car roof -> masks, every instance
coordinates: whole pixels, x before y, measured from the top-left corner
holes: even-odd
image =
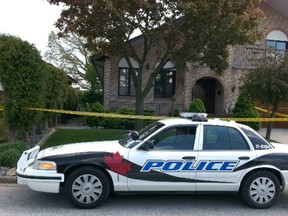
[[[234,121],[225,121],[218,119],[209,119],[206,121],[194,121],[190,119],[182,118],[168,118],[170,119],[165,119],[158,121],[168,126],[183,125],[190,125],[205,124],[214,125],[227,126],[238,127],[242,125],[240,124],[239,124]]]

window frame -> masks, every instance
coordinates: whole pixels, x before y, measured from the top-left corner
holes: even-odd
[[[154,80],[154,98],[171,98],[175,95],[176,89],[176,69],[174,68],[163,68],[156,76]],[[167,87],[168,89],[167,83],[169,78],[167,75],[168,73],[172,73],[171,94],[172,95],[168,95],[167,92]],[[158,84],[160,83],[157,83],[157,79],[156,81],[158,75],[162,76],[161,79],[162,79],[161,84],[161,85]],[[157,91],[157,86],[163,86],[163,90],[158,92]],[[164,75],[166,76],[163,76]]]
[[[128,67],[118,67],[118,96],[127,96],[134,97],[136,96],[136,92],[135,87],[133,83],[133,79],[131,73],[131,69]],[[128,74],[128,87],[127,87],[128,89],[127,94],[121,94],[121,86],[120,82],[121,72],[124,70],[126,70]],[[137,72],[139,70],[136,68],[133,69]],[[133,87],[134,89],[134,95],[133,92]]]

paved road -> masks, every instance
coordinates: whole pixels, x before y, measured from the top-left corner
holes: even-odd
[[[88,215],[131,216],[155,216],[153,215],[162,216],[188,215],[203,216],[209,215],[226,216],[264,216],[284,216],[288,216],[288,192],[281,194],[277,202],[272,208],[265,210],[257,210],[249,208],[243,204],[240,198],[235,195],[167,195],[163,196],[159,195],[153,196],[149,195],[141,196],[115,196],[109,197],[106,203],[102,206],[96,209],[88,210],[81,210],[73,208],[63,193],[57,194],[51,194],[35,192],[25,187],[12,184],[0,184],[0,216],[16,216],[51,215],[63,216],[65,215],[74,216]]]

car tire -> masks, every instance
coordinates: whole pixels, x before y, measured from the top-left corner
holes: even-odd
[[[95,208],[103,203],[107,198],[110,192],[110,187],[109,180],[105,174],[101,171],[91,167],[84,167],[79,169],[78,169],[73,172],[69,176],[65,185],[65,191],[69,198],[72,204],[78,208],[87,209]]]
[[[274,203],[278,197],[280,192],[280,184],[278,179],[273,173],[266,171],[260,171],[252,173],[248,176],[246,180],[244,180],[241,191],[241,194],[243,199],[249,207],[260,209],[265,209],[271,207]]]

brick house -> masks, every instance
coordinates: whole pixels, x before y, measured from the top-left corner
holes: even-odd
[[[242,84],[240,79],[247,71],[255,66],[252,60],[256,60],[265,57],[267,48],[276,50],[281,53],[285,53],[288,48],[288,0],[268,0],[260,5],[265,14],[265,18],[259,28],[269,30],[265,32],[265,38],[253,46],[237,46],[229,48],[230,57],[229,60],[229,66],[222,75],[218,75],[205,66],[200,66],[196,64],[187,63],[187,67],[181,71],[176,68],[173,62],[168,62],[165,66],[166,75],[162,76],[160,80],[156,78],[153,86],[145,99],[144,105],[146,109],[150,109],[154,110],[156,115],[168,115],[172,108],[181,111],[186,111],[193,99],[199,97],[204,103],[209,114],[221,115],[230,113],[241,91]],[[92,58],[96,67],[100,70],[102,67],[102,73],[104,81],[104,105],[107,110],[118,111],[124,108],[135,108],[135,91],[131,82],[131,78],[127,72],[129,67],[125,59],[118,57],[107,57],[95,55]],[[135,46],[140,46],[142,42],[141,35],[129,41]],[[138,68],[138,63],[133,61],[134,68]],[[149,61],[154,61],[153,56],[149,56]],[[148,80],[146,80],[144,75],[144,83]]]

